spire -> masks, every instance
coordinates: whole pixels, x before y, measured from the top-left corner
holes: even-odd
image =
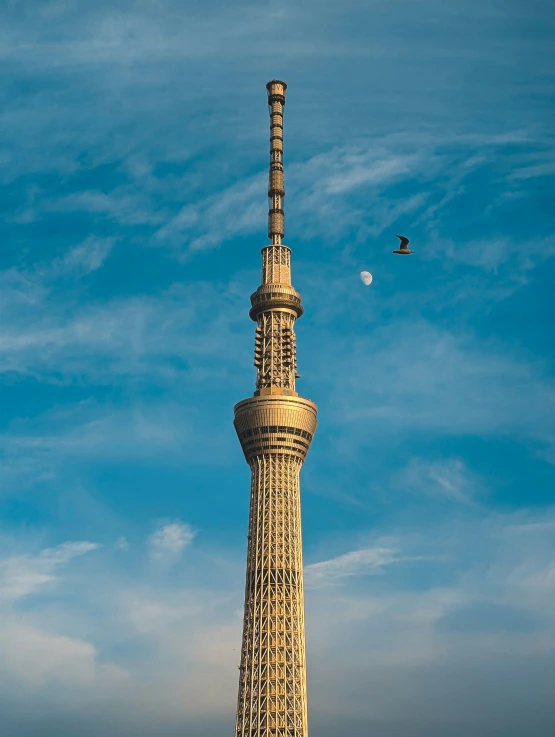
[[[268,235],[273,245],[280,245],[284,234],[284,220],[283,199],[285,195],[284,184],[283,155],[283,108],[285,104],[285,93],[288,86],[284,81],[272,80],[266,86],[268,93],[268,102],[270,118],[270,161],[268,194],[269,202]]]
[[[283,108],[285,104],[285,92],[288,86],[284,81],[272,80],[266,86],[268,93],[268,102],[270,118],[270,156],[268,190],[269,209],[268,220],[268,233],[271,243],[262,250],[263,261],[262,268],[262,285],[275,284],[291,287],[290,249],[282,244],[282,239],[284,235],[284,220],[283,199],[285,195],[284,182],[283,149]]]
[[[295,381],[299,376],[297,372],[295,322],[302,314],[301,295],[296,292],[291,282],[291,249],[281,242],[284,235],[284,222],[283,199],[285,195],[283,159],[283,110],[287,85],[283,81],[272,80],[267,85],[270,120],[270,158],[268,192],[269,203],[268,236],[271,242],[262,249],[262,266],[261,285],[251,297],[250,317],[257,323],[255,342],[255,358],[254,363],[257,368],[256,395],[276,394],[296,396]]]

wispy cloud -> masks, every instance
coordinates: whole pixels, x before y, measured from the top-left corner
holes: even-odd
[[[116,407],[100,406],[93,402],[82,402],[65,409],[54,409],[9,431],[0,434],[0,451],[4,457],[0,473],[5,493],[13,493],[22,487],[52,481],[62,473],[72,479],[77,485],[79,474],[72,476],[83,463],[100,461],[125,463],[133,460],[154,463],[170,463],[197,462],[203,458],[213,457],[213,443],[218,445],[220,459],[224,462],[228,438],[217,436],[208,428],[204,431],[205,420],[200,413],[194,421],[191,414],[184,416],[181,407],[175,403],[159,402],[152,404],[136,403],[131,407]]]
[[[189,524],[179,521],[175,521],[160,525],[148,538],[149,553],[152,560],[158,563],[168,565],[176,562],[185,548],[191,544],[195,537],[196,533]]]
[[[447,257],[457,262],[474,266],[499,276],[500,267],[505,266],[509,273],[503,275],[510,281],[522,280],[525,274],[536,267],[540,263],[549,259],[555,254],[555,237],[549,236],[531,240],[517,241],[509,236],[497,237],[469,241],[457,244],[449,237],[444,236],[440,238],[435,232],[427,245],[431,256],[443,259]]]
[[[451,501],[467,503],[471,501],[480,485],[478,479],[467,468],[462,459],[454,458],[429,462],[419,458],[412,458],[406,468],[397,475],[395,483],[401,488],[416,494],[423,494],[438,498],[443,498]]]
[[[149,60],[158,63],[182,59],[207,59],[220,56],[222,44],[232,46],[235,55],[244,55],[245,42],[251,42],[273,24],[279,26],[286,21],[281,12],[264,13],[252,2],[242,2],[232,9],[220,2],[217,16],[200,12],[179,13],[177,3],[165,0],[163,13],[157,12],[147,4],[138,11],[126,3],[118,3],[111,9],[100,3],[98,7],[85,7],[81,16],[74,3],[69,0],[39,13],[44,33],[37,33],[35,28],[14,22],[11,26],[14,36],[4,38],[3,53],[10,61],[30,66],[37,64],[47,65],[55,68],[87,66],[98,67],[105,64],[126,64]],[[67,32],[78,27],[79,17],[86,17],[87,21],[85,28],[71,38],[64,34],[61,38],[51,37],[55,26],[61,24]]]
[[[44,278],[56,278],[61,276],[82,275],[90,273],[99,269],[108,257],[115,243],[115,238],[96,238],[91,236],[82,243],[70,249],[61,259],[55,260],[48,266],[46,273],[42,272],[41,276]]]
[[[25,597],[49,585],[53,585],[57,579],[56,571],[68,564],[75,558],[98,549],[98,544],[85,541],[80,542],[66,542],[54,548],[45,549],[35,556],[27,555],[18,555],[0,559],[0,597],[5,601],[11,601]]]
[[[479,345],[467,336],[442,331],[425,323],[412,323],[393,328],[377,329],[369,340],[344,346],[345,353],[333,375],[350,377],[348,383],[342,385],[336,406],[337,419],[344,422],[379,420],[382,432],[387,425],[410,433],[416,429],[461,434],[477,432],[511,434],[532,440],[540,435],[549,436],[552,432],[555,387],[540,363],[528,363],[500,352],[490,345]]]
[[[138,375],[146,371],[152,376],[159,371],[168,378],[183,370],[196,371],[198,359],[187,369],[194,356],[208,356],[212,359],[222,351],[227,342],[230,348],[240,322],[240,310],[229,310],[230,304],[238,303],[239,297],[233,289],[223,290],[209,281],[192,285],[174,284],[159,295],[135,295],[96,305],[75,306],[75,293],[66,297],[52,281],[70,269],[84,273],[99,268],[112,246],[111,241],[89,240],[50,265],[39,279],[36,274],[13,269],[0,275],[3,286],[3,319],[0,331],[0,370],[41,376],[45,380],[49,374],[53,381],[94,375],[110,381],[121,372]],[[212,360],[204,367],[209,373],[226,368]]]
[[[342,578],[364,575],[374,575],[382,573],[384,567],[400,560],[398,556],[399,550],[387,547],[376,547],[355,550],[331,559],[306,566],[305,570],[308,587],[316,588],[333,584]]]
[[[2,656],[2,670],[9,672],[12,679],[18,684],[22,683],[36,690],[53,685],[70,692],[95,686],[106,692],[125,681],[127,674],[125,670],[113,664],[99,662],[98,653],[92,644],[84,640],[46,631],[16,620],[7,620],[0,631],[0,652]]]
[[[145,195],[140,192],[127,193],[126,188],[122,191],[114,190],[108,194],[92,190],[85,190],[50,201],[46,200],[43,204],[43,216],[52,213],[88,213],[102,215],[122,225],[133,226],[158,223],[163,219],[163,215],[154,211],[153,204]]]
[[[341,149],[315,157],[307,166],[304,173],[308,179],[311,174],[315,175],[313,180],[319,183],[328,194],[343,194],[367,184],[383,184],[398,180],[410,173],[418,163],[419,159],[417,155],[410,155],[403,157],[384,154],[372,149],[366,151]],[[325,171],[328,175],[322,178]]]
[[[266,176],[259,174],[232,186],[226,190],[194,204],[186,205],[166,224],[155,233],[155,242],[179,246],[181,252],[186,253],[217,247],[234,236],[249,234],[263,230],[267,208],[263,195]]]

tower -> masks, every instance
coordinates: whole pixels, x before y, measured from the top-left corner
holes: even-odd
[[[253,397],[241,401],[234,408],[234,425],[251,473],[251,487],[244,616],[236,726],[236,737],[307,737],[307,713],[303,578],[299,474],[316,428],[316,404],[298,395],[295,389],[297,375],[295,322],[302,314],[301,297],[291,285],[291,250],[281,242],[284,235],[283,109],[287,84],[275,79],[267,84],[271,136],[268,196],[269,200],[268,245],[262,249],[262,283],[251,296],[250,318],[256,322],[254,363],[257,369],[256,390]]]

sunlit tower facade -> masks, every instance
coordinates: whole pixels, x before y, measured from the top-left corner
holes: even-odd
[[[301,512],[299,475],[317,425],[317,408],[315,403],[298,395],[295,384],[297,377],[295,322],[302,314],[301,297],[291,284],[291,250],[282,243],[284,227],[283,111],[287,86],[283,81],[273,80],[267,84],[270,119],[270,145],[268,245],[262,249],[262,283],[251,296],[250,318],[256,322],[254,363],[257,370],[255,395],[238,403],[234,409],[234,425],[251,472],[251,486],[244,616],[236,726],[236,737],[307,737],[307,705]]]

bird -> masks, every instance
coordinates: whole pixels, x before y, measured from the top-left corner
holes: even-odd
[[[395,236],[400,239],[401,243],[399,249],[393,251],[394,254],[407,255],[411,254],[414,252],[408,248],[409,239],[404,236],[400,235]]]

